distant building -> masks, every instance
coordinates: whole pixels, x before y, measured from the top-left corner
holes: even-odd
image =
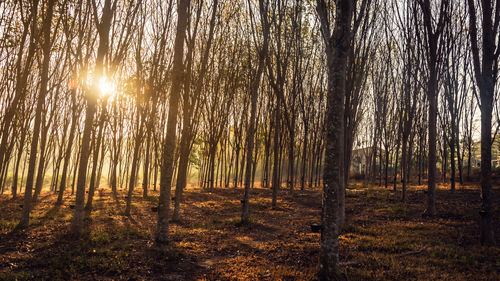
[[[371,161],[373,161],[373,153],[375,152],[373,147],[364,147],[366,148],[353,149],[351,156],[350,172],[348,173],[351,175],[363,175],[368,173],[368,168],[371,167]]]

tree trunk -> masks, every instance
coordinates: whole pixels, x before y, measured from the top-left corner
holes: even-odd
[[[140,148],[142,140],[140,135],[142,134],[142,128],[140,128],[135,141],[132,161],[130,174],[129,181],[128,194],[127,192],[126,205],[125,214],[126,216],[130,216],[131,209],[131,205],[133,194],[134,188],[136,184],[136,180],[137,172],[139,164],[139,156]],[[141,117],[136,117],[139,118]]]
[[[401,160],[401,171],[402,191],[402,195],[401,199],[404,203],[406,200],[406,187],[407,189],[406,183],[407,185],[406,179],[406,175],[408,172],[408,166],[407,162],[408,158],[407,154],[407,138],[405,137],[406,133],[402,133],[404,134],[403,138]]]
[[[143,166],[143,180],[142,184],[143,188],[143,198],[147,198],[148,196],[149,177],[149,173],[148,171],[150,164],[150,148],[151,144],[150,135],[150,131],[152,130],[152,126],[147,126],[150,127],[146,130],[148,130],[146,138],[146,143],[145,160]]]
[[[12,199],[16,199],[17,195],[18,175],[20,163],[24,148],[24,144],[26,139],[27,134],[27,130],[23,130],[21,134],[21,138],[19,143],[19,147],[15,166],[15,171],[13,176],[12,191]]]
[[[456,135],[455,128],[455,122],[452,117],[451,124],[452,129],[451,133],[450,150],[450,160],[451,168],[450,175],[451,187],[451,191],[454,192],[455,190],[455,180],[456,168],[455,163],[456,165],[455,158],[455,133]]]
[[[280,123],[280,108],[277,103],[275,113],[274,129],[273,138],[273,160],[272,183],[272,208],[276,210],[277,204],[277,195],[280,187],[279,176],[279,145]]]
[[[304,139],[302,156],[302,160],[301,179],[301,190],[304,190],[305,188],[306,167],[308,139],[308,129],[307,125],[305,125],[304,130]]]
[[[76,107],[75,101],[76,89],[72,89],[70,94],[72,98],[73,111],[70,129],[70,133],[64,157],[64,162],[63,169],[61,177],[56,205],[62,205],[64,193],[66,188],[68,168],[70,164],[71,154],[74,136],[76,131],[77,119]]]
[[[393,191],[396,192],[397,190],[397,175],[398,169],[399,151],[400,141],[398,138],[398,145],[397,143],[395,154],[396,156],[394,164],[394,168],[393,183]]]
[[[87,202],[85,208],[85,217],[90,218],[92,210],[93,199],[96,187],[96,179],[99,161],[99,157],[104,157],[104,155],[100,156],[100,149],[102,141],[105,124],[104,126],[105,119],[107,102],[105,100],[102,106],[101,118],[100,118],[98,135],[95,138],[94,151],[92,167],[91,177],[90,181]]]
[[[71,232],[76,235],[80,235],[83,230],[85,191],[88,163],[90,152],[90,145],[93,120],[96,109],[97,99],[99,92],[97,85],[93,85],[89,96],[87,100],[86,114],[81,145],[80,158],[80,163],[78,169],[78,174],[74,212],[71,227]],[[98,26],[100,42],[97,53],[95,75],[100,78],[104,73],[103,65],[104,57],[108,50],[109,38],[109,32],[113,15],[113,11],[111,5],[111,0],[106,0],[104,4],[100,23],[96,23]]]
[[[292,193],[293,195],[294,187],[294,153],[295,145],[294,141],[295,137],[294,125],[292,125],[290,129],[289,141],[288,158],[288,186],[291,194]]]
[[[49,126],[48,124],[45,124],[45,119],[46,118],[42,117],[42,127],[40,145],[40,154],[35,185],[35,190],[34,195],[32,200],[34,204],[36,204],[38,200],[39,195],[41,192],[43,188],[44,177],[46,165],[45,164],[47,137]]]
[[[176,137],[178,106],[184,73],[183,65],[184,43],[189,15],[190,0],[179,0],[177,3],[177,22],[176,35],[174,45],[174,49],[172,75],[172,81],[169,104],[169,108],[167,120],[167,129],[163,145],[163,150],[161,170],[160,187],[160,193],[158,213],[158,226],[156,234],[156,247],[164,251],[169,243],[169,218],[171,194],[171,186],[174,167],[174,155],[176,143]]]
[[[239,164],[239,145],[237,144],[236,148],[234,154],[235,152],[236,157],[235,158],[235,173],[233,183],[233,188],[237,188],[238,184],[238,180]],[[237,137],[235,134],[235,138]]]
[[[217,146],[212,144],[210,145],[209,154],[209,173],[208,177],[209,185],[209,191],[212,192],[214,191],[214,180],[215,166],[215,162],[216,152]]]
[[[180,147],[180,154],[178,174],[176,184],[173,218],[174,221],[181,221],[180,210],[180,203],[182,200],[182,192],[186,185],[187,179],[187,170],[189,162],[189,155],[190,153],[189,148],[188,137],[183,131]]]
[[[261,48],[258,54],[258,66],[256,74],[253,78],[250,93],[251,94],[250,101],[250,117],[247,134],[246,143],[246,157],[244,189],[244,194],[242,208],[241,223],[249,223],[250,218],[249,209],[249,201],[252,170],[252,161],[255,137],[258,122],[256,115],[257,100],[261,78],[264,70],[265,62],[267,55],[269,32],[270,27],[267,20],[268,7],[265,6],[264,0],[259,0],[259,9],[262,23],[263,41]]]
[[[428,85],[429,113],[429,143],[428,176],[427,206],[425,214],[431,216],[435,216],[437,212],[435,202],[436,176],[436,152],[437,134],[436,130],[437,120],[437,73],[435,67],[435,63],[431,62],[430,69]]]
[[[388,174],[389,158],[389,152],[388,147],[385,147],[385,172],[385,188],[388,188]]]
[[[26,57],[23,56],[24,52],[24,48],[19,48],[19,52],[17,55],[16,66],[16,74],[15,95],[10,105],[6,110],[2,120],[2,125],[0,147],[0,172],[8,162],[9,154],[7,156],[9,133],[16,124],[16,120],[15,118],[18,107],[25,98],[28,91],[26,91],[27,80],[30,73],[37,49],[37,44],[39,40],[38,32],[38,0],[34,0],[31,4],[29,17],[23,25],[24,29],[18,46],[23,46],[25,43],[29,33],[29,38],[28,53]]]
[[[347,57],[349,52],[351,37],[351,23],[353,11],[353,2],[348,0],[337,1],[334,32],[330,37],[330,32],[326,2],[317,0],[317,11],[320,18],[322,34],[326,45],[326,52],[328,71],[328,82],[326,123],[327,127],[326,134],[326,143],[325,164],[323,178],[322,228],[321,237],[320,271],[319,276],[320,280],[336,280],[341,279],[339,270],[338,235],[338,198],[340,190],[343,186],[343,180],[342,176],[344,152],[344,124],[344,104],[345,94]]]
[[[54,7],[56,0],[49,0],[47,8],[47,13],[43,23],[43,60],[41,68],[41,77],[40,92],[37,99],[33,132],[30,149],[30,154],[27,179],[24,197],[24,201],[22,213],[20,221],[16,228],[17,229],[23,229],[28,227],[29,223],[29,218],[31,210],[33,185],[38,143],[40,135],[40,129],[42,121],[42,115],[49,78],[50,54],[50,48],[51,44],[50,40],[51,34],[51,27]],[[5,135],[8,132],[4,131]]]
[[[493,206],[491,189],[492,185],[491,158],[492,136],[491,138],[492,124],[491,126],[493,105],[492,103],[495,83],[493,81],[489,81],[482,87],[481,94],[481,195],[482,201],[480,213],[481,217],[481,245],[496,245],[493,231],[493,215],[492,210]]]
[[[132,198],[133,196],[133,191],[135,187],[136,183],[137,174],[139,165],[140,149],[142,144],[143,124],[144,122],[141,121],[141,117],[142,115],[141,110],[138,105],[136,121],[137,134],[136,134],[133,153],[130,176],[129,180],[128,195],[126,199],[126,204],[125,215],[130,216]]]

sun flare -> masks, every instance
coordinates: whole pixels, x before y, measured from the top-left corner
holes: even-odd
[[[99,79],[98,86],[100,93],[101,96],[111,96],[116,94],[116,90],[114,84],[109,80],[105,77],[103,77]]]

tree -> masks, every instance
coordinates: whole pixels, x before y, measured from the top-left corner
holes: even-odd
[[[190,14],[189,10],[190,0],[178,0],[177,5],[177,22],[176,35],[174,45],[174,49],[172,73],[172,82],[169,101],[169,107],[167,123],[167,129],[163,144],[160,185],[160,192],[158,212],[158,228],[156,233],[155,246],[161,250],[165,250],[169,243],[169,223],[170,201],[172,177],[174,169],[174,155],[176,140],[176,134],[178,106],[184,73],[183,61],[184,53],[184,43],[188,21]]]
[[[40,92],[37,99],[33,135],[30,147],[30,157],[24,199],[23,210],[21,218],[17,228],[22,229],[27,227],[29,223],[29,218],[31,210],[32,200],[32,192],[35,168],[37,156],[38,143],[40,135],[40,129],[42,121],[42,113],[46,96],[48,91],[47,87],[49,79],[50,56],[51,50],[51,31],[52,19],[54,12],[55,0],[49,0],[46,7],[47,10],[43,22],[42,30],[43,36],[42,50],[44,59],[41,68],[41,79]],[[37,10],[37,5],[35,7]]]
[[[325,165],[323,179],[322,227],[321,238],[320,270],[319,275],[320,280],[336,280],[340,278],[338,266],[339,261],[338,250],[338,223],[337,218],[339,209],[338,205],[340,189],[343,188],[343,180],[342,176],[344,151],[343,140],[344,135],[343,127],[347,58],[351,47],[350,45],[352,33],[351,26],[353,15],[353,1],[343,0],[337,1],[335,7],[335,22],[333,34],[330,30],[330,19],[328,11],[331,4],[321,0],[317,0],[316,8],[320,21],[321,31],[325,45],[325,52],[327,60],[328,82],[326,124],[327,124],[326,137]]]
[[[84,125],[80,151],[80,162],[78,168],[78,176],[74,212],[71,227],[71,232],[76,235],[82,234],[83,228],[85,194],[85,189],[87,173],[87,167],[90,154],[90,145],[93,122],[97,104],[97,100],[99,96],[99,89],[96,82],[91,87],[87,97],[87,101]],[[104,59],[109,47],[109,33],[114,12],[116,8],[117,1],[105,0],[100,20],[98,14],[96,1],[92,0],[92,7],[96,25],[99,36],[99,44],[97,52],[96,64],[94,74],[99,80],[104,74]]]
[[[207,40],[201,60],[199,73],[195,82],[193,92],[190,88],[192,79],[190,79],[191,71],[188,71],[184,84],[183,97],[183,117],[182,132],[179,149],[180,155],[178,173],[176,181],[175,201],[173,219],[177,221],[181,221],[180,210],[180,203],[182,199],[182,192],[186,185],[187,179],[187,173],[192,144],[195,134],[196,124],[198,120],[197,113],[200,109],[201,97],[201,93],[207,72],[210,53],[214,35],[215,23],[218,7],[218,1],[214,0],[213,4]],[[194,51],[196,38],[191,38],[191,43],[188,49],[188,64],[185,68],[190,69],[193,62]],[[196,20],[199,20],[199,15]]]
[[[255,75],[252,79],[251,85],[249,90],[250,92],[250,116],[247,135],[246,168],[245,173],[244,194],[242,208],[242,214],[241,219],[242,223],[248,223],[250,218],[249,215],[249,196],[251,182],[253,151],[254,147],[255,135],[257,124],[256,111],[259,88],[262,74],[264,70],[266,55],[267,57],[267,51],[269,39],[269,24],[267,16],[268,10],[268,1],[264,0],[259,0],[259,10],[262,24],[263,42],[258,51],[258,66]],[[250,12],[252,10],[250,1],[248,1]],[[251,12],[249,16],[253,16]]]
[[[500,50],[500,16],[500,0],[485,0],[481,1],[481,11],[478,15],[476,8],[477,6],[475,0],[468,0],[469,23],[470,27],[469,33],[472,53],[472,58],[476,83],[479,90],[479,97],[481,116],[481,191],[482,203],[480,212],[481,218],[481,244],[486,245],[494,245],[495,241],[492,222],[492,196],[491,192],[492,184],[491,157],[492,135],[492,114],[495,89],[498,73]],[[482,36],[482,42],[479,46],[481,38],[479,32]],[[480,22],[478,26],[478,16]]]
[[[445,39],[443,32],[447,22],[449,21],[449,0],[442,0],[440,4],[439,13],[436,20],[432,20],[437,17],[433,13],[431,4],[429,0],[419,0],[419,4],[422,10],[423,16],[425,40],[425,44],[428,72],[427,91],[429,103],[429,111],[428,115],[429,121],[429,154],[428,177],[427,207],[425,214],[431,216],[436,216],[435,194],[436,186],[436,165],[437,121],[437,115],[440,67],[442,62],[442,58],[445,50]]]

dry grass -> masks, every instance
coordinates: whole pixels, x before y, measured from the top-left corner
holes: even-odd
[[[172,252],[168,255],[160,255],[151,248],[156,224],[156,214],[150,208],[156,205],[158,194],[152,191],[150,198],[142,199],[139,189],[133,198],[132,219],[123,216],[124,198],[117,205],[112,199],[108,190],[102,189],[96,196],[94,213],[88,224],[88,233],[77,241],[66,234],[73,214],[69,206],[73,204],[68,194],[65,205],[58,209],[53,208],[56,196],[44,192],[42,201],[33,211],[31,228],[25,233],[11,233],[20,216],[22,200],[10,201],[6,195],[0,197],[0,280],[29,280],[33,279],[60,280],[68,279],[91,280],[151,280],[313,280],[317,271],[319,248],[319,234],[310,232],[310,224],[320,222],[321,194],[318,190],[296,191],[293,196],[281,190],[278,210],[271,210],[271,191],[257,188],[251,194],[251,224],[243,225],[239,222],[242,189],[223,189],[210,193],[192,188],[186,192],[182,215],[184,222],[171,224]],[[500,249],[479,247],[477,225],[480,200],[478,189],[472,185],[452,193],[446,190],[438,190],[438,208],[440,215],[433,219],[422,217],[425,197],[420,187],[410,187],[407,204],[399,201],[400,194],[362,183],[355,183],[347,190],[347,206],[348,222],[341,236],[341,261],[353,263],[341,269],[349,280],[448,280],[498,280],[500,268]],[[500,216],[498,193],[495,189],[495,219]],[[500,229],[496,223],[496,233],[500,233]]]

